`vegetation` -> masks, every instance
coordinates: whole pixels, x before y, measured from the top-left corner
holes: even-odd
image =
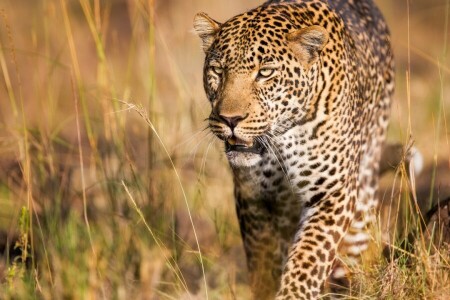
[[[205,129],[209,108],[202,89],[202,52],[197,37],[190,33],[194,13],[205,10],[221,21],[262,1],[251,1],[57,0],[25,1],[3,0],[0,7],[0,299],[246,299],[250,297],[246,276],[246,267],[232,196],[232,184],[220,143]],[[403,165],[383,179],[382,203],[378,227],[373,232],[374,246],[365,263],[355,269],[351,295],[356,299],[450,299],[450,250],[442,243],[432,244],[429,235],[438,232],[421,226],[421,216],[437,201],[450,196],[449,91],[449,0],[380,1],[379,5],[392,29],[398,71],[396,101],[393,106],[389,140],[408,144],[413,140],[425,157],[426,169],[412,184]]]

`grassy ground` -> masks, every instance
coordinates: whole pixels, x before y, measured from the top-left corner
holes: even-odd
[[[260,1],[234,1],[72,0],[3,0],[0,4],[0,248],[0,299],[97,299],[247,299],[249,295],[246,279],[245,261],[234,211],[231,180],[220,145],[205,128],[209,107],[202,91],[202,53],[198,38],[191,33],[193,15],[204,10],[220,21],[257,5]],[[356,270],[352,294],[357,299],[450,299],[450,267],[448,250],[437,251],[421,233],[409,249],[394,251],[417,226],[419,208],[411,201],[408,190],[417,191],[418,206],[425,212],[433,201],[450,196],[450,158],[449,131],[450,111],[449,0],[425,0],[397,1],[379,0],[379,4],[392,30],[398,72],[396,100],[393,106],[389,140],[406,143],[412,138],[425,157],[426,169],[412,188],[401,171],[384,179],[382,197],[385,204],[380,215],[380,229],[374,231],[374,250],[371,261]],[[381,253],[385,245],[381,241],[382,234],[390,242],[392,251],[384,258]]]

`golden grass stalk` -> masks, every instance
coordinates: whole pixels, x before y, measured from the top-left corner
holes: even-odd
[[[144,215],[134,199],[124,181],[121,181],[122,185],[125,191],[129,198],[132,203],[135,210],[138,214],[141,220],[144,224],[147,230],[160,251],[169,267],[173,272],[185,290],[188,291],[187,283],[181,271],[176,263],[173,263],[167,254],[167,252],[170,252],[165,246],[157,237],[153,231],[151,227],[147,222]],[[148,295],[149,297],[152,295]]]
[[[182,183],[181,178],[173,161],[165,145],[149,117],[145,109],[141,106],[130,103],[123,101],[119,101],[126,105],[128,109],[137,112],[144,120],[151,129],[161,146],[170,163],[171,167],[173,170],[182,193],[183,197],[187,210],[189,218],[190,223],[192,227],[195,240],[197,248],[197,253],[201,267],[202,271],[206,299],[209,299],[208,294],[208,286],[206,280],[206,276],[204,264],[199,242],[195,226],[193,220],[185,190]]]

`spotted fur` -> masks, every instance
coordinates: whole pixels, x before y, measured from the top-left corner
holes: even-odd
[[[332,281],[343,278],[346,272],[337,256],[356,259],[367,246],[369,237],[364,230],[373,218],[373,211],[377,204],[376,197],[380,155],[388,123],[389,108],[394,86],[394,69],[388,29],[379,11],[371,0],[300,0],[296,1],[269,1],[254,9],[232,18],[221,24],[203,13],[196,14],[194,28],[202,40],[206,57],[204,67],[204,87],[212,108],[208,125],[216,136],[224,141],[225,149],[234,177],[236,207],[250,275],[250,280],[255,299],[313,299],[319,297],[325,282],[331,276]]]

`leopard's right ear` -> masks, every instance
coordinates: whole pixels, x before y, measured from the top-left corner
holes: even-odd
[[[316,25],[312,25],[312,26],[300,29],[288,34],[287,37],[288,43],[291,48],[298,57],[305,65],[308,69],[318,58],[320,53],[327,43],[329,39],[329,35],[327,31],[322,27]]]
[[[205,52],[206,53],[209,48],[212,44],[214,40],[215,35],[219,30],[221,24],[217,22],[211,18],[205,13],[202,12],[197,14],[194,18],[194,30],[197,34],[202,40],[202,47]]]

